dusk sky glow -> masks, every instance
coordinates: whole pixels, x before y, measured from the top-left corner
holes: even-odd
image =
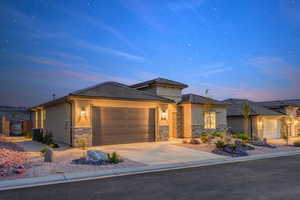
[[[207,88],[210,96],[220,100],[228,98],[247,98],[253,100],[270,100],[300,98],[300,0],[155,0],[101,0],[73,1],[51,0],[1,0],[0,5],[0,95],[0,105],[23,106],[32,106],[50,100],[54,92],[58,97],[79,89],[105,81],[116,81],[126,84],[130,84],[158,77],[166,78],[188,84],[189,88],[185,89],[184,93],[195,93],[203,95]]]

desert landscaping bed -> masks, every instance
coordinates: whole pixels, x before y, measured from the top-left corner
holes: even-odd
[[[75,164],[73,161],[82,157],[84,153],[81,149],[71,148],[66,150],[62,150],[58,149],[54,151],[54,158],[53,162],[44,162],[44,156],[39,152],[24,152],[24,150],[21,146],[2,138],[2,140],[0,143],[0,150],[3,151],[7,149],[12,150],[16,152],[20,152],[26,156],[26,162],[21,167],[22,170],[24,170],[24,173],[20,174],[15,173],[13,169],[8,173],[0,177],[0,181],[3,180],[9,180],[23,178],[39,177],[51,175],[55,174],[68,173],[75,173],[88,172],[102,170],[109,170],[123,168],[137,167],[141,167],[146,166],[145,164],[133,161],[126,158],[122,158],[122,162],[116,164],[112,164],[108,163],[101,165]],[[112,153],[111,151],[106,153]]]
[[[274,144],[275,148],[264,147],[258,146],[254,146],[255,149],[253,150],[247,150],[248,156],[255,155],[259,155],[273,153],[280,152],[295,151],[300,150],[300,147],[291,146],[283,145],[275,145]],[[216,153],[216,146],[213,144],[176,144],[176,145],[183,147],[201,151],[203,151],[211,153]],[[229,156],[231,155],[225,154],[225,153],[221,155]],[[220,154],[219,152],[218,154]]]

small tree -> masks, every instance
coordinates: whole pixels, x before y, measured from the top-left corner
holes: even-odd
[[[286,145],[290,144],[289,143],[290,127],[290,123],[289,123],[291,119],[289,118],[282,118],[281,134],[283,139],[286,141]]]
[[[85,151],[87,148],[87,140],[85,139],[80,139],[79,144],[79,146],[78,144],[79,148],[81,148],[83,152],[83,156],[85,159],[86,155]]]
[[[248,122],[250,114],[250,107],[248,103],[247,103],[243,105],[243,109],[244,123],[244,133],[247,135],[249,135],[249,122]]]
[[[205,113],[207,112],[211,112],[212,110],[213,100],[210,98],[208,96],[209,89],[206,89],[205,92],[204,104],[203,109],[204,112],[203,113],[204,119],[205,117]],[[209,133],[210,132],[205,129],[205,135],[208,135]]]

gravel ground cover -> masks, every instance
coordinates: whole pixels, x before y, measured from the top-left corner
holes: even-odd
[[[26,174],[16,174],[12,173],[8,176],[0,176],[0,180],[9,180],[22,178],[39,177],[46,176],[54,174],[63,173],[73,173],[88,172],[102,170],[108,170],[121,168],[136,167],[142,167],[147,165],[142,163],[141,163],[130,160],[126,158],[122,158],[123,162],[117,164],[95,165],[88,165],[72,164],[72,160],[77,159],[83,156],[84,152],[82,150],[73,148],[65,149],[62,150],[61,148],[57,149],[54,154],[55,159],[53,163],[48,163],[43,161],[43,156],[39,152],[33,151],[35,152],[30,152],[33,148],[32,149],[28,148],[27,151],[29,152],[22,152],[29,156],[26,165],[24,165],[24,169],[26,170]],[[16,150],[20,151],[24,151],[29,145],[27,144],[23,146],[27,147],[24,150],[22,147],[23,145],[18,145],[18,142],[22,143],[22,140],[20,139],[15,143],[10,142],[9,138],[6,138],[5,142],[0,143],[4,146],[8,148],[9,147]],[[27,143],[30,142],[30,146],[34,146],[35,142],[25,140]],[[110,151],[106,153],[111,153]]]
[[[273,153],[280,152],[293,151],[300,150],[300,147],[291,146],[283,145],[276,145],[275,144],[276,148],[272,148],[257,146],[252,146],[256,149],[252,150],[248,150],[247,152],[249,156],[252,155],[257,155]],[[177,145],[184,147],[207,152],[221,154],[227,156],[229,156],[229,154],[225,153],[226,152],[222,153],[219,151],[217,152],[214,144],[205,144],[201,143],[203,144],[174,144]]]

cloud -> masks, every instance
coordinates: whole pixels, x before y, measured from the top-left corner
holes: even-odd
[[[59,57],[71,60],[86,61],[86,59],[80,56],[77,56],[73,55],[63,52],[52,52],[51,54]]]
[[[65,62],[54,59],[43,57],[31,56],[27,57],[32,61],[36,63],[50,66],[57,67],[70,67],[72,66],[68,63],[65,63]]]
[[[84,13],[81,12],[68,10],[65,9],[61,11],[75,18],[79,18],[86,23],[88,23],[95,27],[107,32],[111,33],[113,36],[126,44],[130,47],[134,49],[136,49],[135,45],[125,36],[120,31],[113,27],[105,23],[98,18],[97,19],[84,14]]]
[[[130,60],[141,61],[145,61],[145,58],[140,56],[133,55],[125,52],[123,52],[116,50],[104,47],[89,43],[82,41],[80,41],[76,43],[79,47],[87,49],[91,51],[93,51],[97,53],[107,53],[113,55],[122,57],[126,58]]]
[[[229,71],[232,71],[232,67],[225,67],[225,64],[223,63],[214,63],[204,67],[203,73],[200,74],[200,76],[205,77],[209,77],[211,75],[218,74],[216,73],[221,73]]]

